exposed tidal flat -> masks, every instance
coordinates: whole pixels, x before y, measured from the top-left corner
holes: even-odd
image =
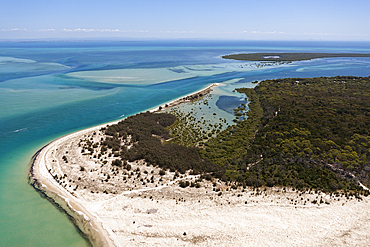
[[[314,60],[305,62],[295,62],[287,66],[273,66],[260,69],[241,71],[233,71],[212,75],[192,77],[173,81],[167,79],[165,83],[139,86],[135,84],[124,85],[66,77],[65,74],[80,71],[119,69],[171,68],[184,65],[207,66],[225,62],[219,56],[236,52],[268,50],[290,51],[291,50],[308,51],[324,49],[334,52],[344,49],[359,52],[369,53],[369,47],[362,43],[334,44],[284,43],[248,42],[244,43],[226,42],[203,42],[183,43],[170,42],[126,43],[114,46],[109,43],[69,42],[31,43],[1,43],[0,48],[0,56],[37,61],[27,65],[27,69],[22,69],[19,62],[3,61],[0,66],[7,66],[6,70],[1,70],[0,97],[1,110],[0,115],[0,173],[1,209],[0,213],[1,225],[0,238],[5,246],[82,246],[87,244],[75,229],[66,216],[47,201],[40,197],[27,182],[28,163],[36,151],[50,141],[66,134],[92,126],[118,119],[122,115],[128,116],[155,107],[203,88],[213,83],[220,83],[237,78],[244,79],[228,84],[224,88],[242,87],[252,81],[271,78],[349,75],[367,76],[369,71],[369,59],[355,58],[339,58]],[[38,63],[56,63],[61,65],[57,69],[46,66],[41,69]],[[14,68],[12,73],[8,72],[10,67]]]

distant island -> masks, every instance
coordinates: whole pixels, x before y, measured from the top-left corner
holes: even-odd
[[[370,54],[348,53],[248,53],[246,54],[234,54],[222,56],[222,58],[227,59],[239,60],[248,61],[265,61],[286,62],[296,61],[309,60],[319,58],[324,58],[347,57],[370,57]]]

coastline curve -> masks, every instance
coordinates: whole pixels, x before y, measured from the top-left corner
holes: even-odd
[[[87,240],[93,247],[110,246],[120,246],[112,237],[107,228],[97,215],[93,214],[80,203],[78,198],[75,197],[62,187],[57,182],[48,171],[46,167],[46,154],[52,149],[68,139],[86,133],[96,130],[111,124],[115,124],[123,119],[119,120],[92,127],[71,133],[54,140],[45,145],[35,153],[31,159],[28,176],[28,182],[39,194],[50,202],[60,211],[66,214],[83,238]],[[221,85],[217,83],[214,83],[200,90],[166,103],[170,108],[187,101],[183,99],[200,93],[207,94],[212,91],[212,87]],[[148,111],[153,112],[160,111],[160,105]]]
[[[106,230],[102,224],[99,224],[98,220],[87,210],[82,205],[77,202],[76,198],[69,193],[65,191],[59,186],[57,185],[55,180],[53,180],[44,175],[48,173],[45,164],[45,155],[52,146],[58,145],[59,142],[71,135],[82,132],[79,131],[57,139],[49,143],[36,152],[31,161],[31,166],[30,166],[28,179],[29,183],[40,195],[42,197],[46,199],[50,202],[60,211],[66,214],[69,219],[73,224],[84,239],[86,239],[93,247],[110,246],[116,246]],[[82,131],[92,130],[91,128]]]

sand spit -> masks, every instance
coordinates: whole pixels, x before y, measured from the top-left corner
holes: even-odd
[[[182,103],[189,102],[193,100],[195,100],[211,92],[212,91],[212,87],[225,85],[221,83],[214,83],[209,86],[205,88],[188,95],[177,99],[160,106],[157,107],[151,110],[151,112],[156,112],[160,110],[168,108],[173,107]]]
[[[99,157],[99,146],[87,153],[83,144],[88,141],[95,143],[104,137],[100,130],[101,126],[77,132],[56,140],[46,146],[36,154],[30,170],[30,183],[57,204],[74,219],[74,223],[90,240],[94,246],[268,246],[368,246],[370,242],[370,198],[359,199],[338,194],[331,195],[313,191],[300,192],[289,188],[242,188],[216,180],[200,179],[198,175],[183,174],[167,171],[164,175],[159,168],[147,164],[142,160],[128,163],[129,166],[118,167],[111,164],[117,157],[107,154]]]

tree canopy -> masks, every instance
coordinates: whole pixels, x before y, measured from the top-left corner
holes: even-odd
[[[208,157],[211,161],[225,167],[227,178],[250,184],[267,184],[311,188],[318,188],[324,190],[349,189],[358,190],[355,180],[360,179],[364,184],[370,185],[370,131],[368,127],[370,123],[370,78],[353,77],[294,78],[263,81],[253,89],[239,89],[239,92],[245,92],[256,106],[252,108],[247,120],[239,121],[237,125],[221,135],[227,137],[227,145],[224,138],[215,138],[202,153],[203,157]],[[258,105],[262,108],[263,113],[260,112]],[[255,131],[254,137],[250,131]],[[222,152],[226,154],[217,155]]]
[[[102,142],[102,146],[112,148],[112,151],[119,155],[123,161],[129,161],[144,160],[149,164],[173,171],[178,171],[182,173],[188,170],[192,170],[196,174],[207,172],[215,172],[218,168],[206,159],[202,159],[199,154],[198,148],[185,146],[167,142],[171,137],[165,128],[174,123],[176,119],[174,115],[162,113],[153,113],[147,112],[132,116],[114,125],[107,127],[104,131],[107,136],[106,140]]]

